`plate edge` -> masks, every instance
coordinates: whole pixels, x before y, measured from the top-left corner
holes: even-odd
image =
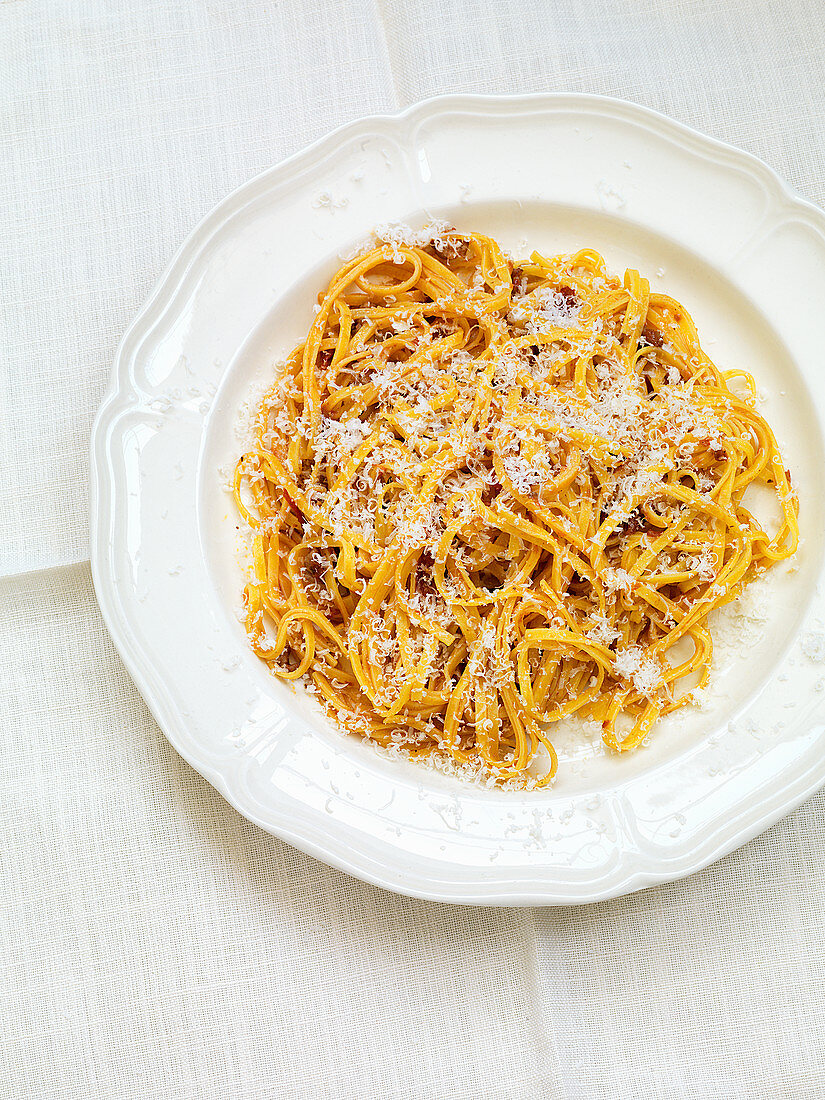
[[[632,869],[622,876],[623,857],[602,890],[588,890],[585,880],[577,882],[575,890],[565,891],[561,880],[548,879],[534,889],[510,890],[505,880],[477,881],[464,892],[451,893],[419,873],[413,883],[394,882],[356,861],[350,862],[304,835],[261,820],[230,787],[225,777],[196,753],[180,747],[187,739],[178,732],[186,725],[171,704],[161,705],[163,692],[152,685],[147,655],[129,644],[126,624],[118,619],[114,578],[107,575],[101,539],[112,523],[113,467],[103,448],[123,397],[135,391],[128,384],[128,367],[172,303],[186,275],[208,245],[213,221],[215,233],[252,198],[263,181],[308,161],[346,136],[353,136],[381,124],[410,125],[425,117],[475,108],[537,106],[601,107],[648,123],[667,136],[689,137],[692,144],[748,165],[790,209],[806,213],[805,224],[825,239],[825,215],[817,206],[797,194],[766,162],[746,151],[712,137],[652,109],[619,98],[579,93],[537,93],[517,96],[444,95],[417,102],[401,112],[372,115],[342,125],[305,148],[256,175],[229,194],[198,223],[181,244],[118,347],[106,392],[95,418],[91,437],[90,554],[93,583],[105,624],[129,672],[162,731],[177,752],[245,818],[302,851],[350,875],[396,893],[454,904],[495,905],[563,905],[593,903],[678,879],[697,872],[764,831],[825,784],[825,761],[819,770],[810,768],[794,787],[792,795],[721,842],[706,839],[695,860],[649,869]]]

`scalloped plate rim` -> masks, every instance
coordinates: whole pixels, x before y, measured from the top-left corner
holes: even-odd
[[[825,212],[796,193],[763,159],[647,107],[623,99],[584,93],[533,93],[515,96],[452,94],[424,99],[399,112],[372,115],[348,122],[241,184],[206,214],[182,242],[119,344],[109,381],[93,425],[91,440],[91,564],[93,581],[104,622],[130,674],[163,733],[178,753],[246,819],[309,855],[358,879],[406,896],[458,904],[497,905],[566,905],[601,901],[692,875],[765,831],[825,784],[825,761],[816,763],[785,784],[779,797],[761,813],[739,815],[740,827],[728,833],[723,819],[696,846],[691,858],[680,856],[654,858],[651,854],[621,850],[615,866],[605,874],[571,882],[552,876],[542,867],[524,867],[517,878],[496,881],[494,869],[451,889],[438,879],[418,871],[408,877],[362,852],[350,860],[332,845],[328,832],[304,826],[296,830],[286,821],[266,821],[232,784],[235,768],[218,769],[197,752],[197,744],[188,736],[186,720],[178,712],[148,654],[131,641],[113,580],[106,570],[105,537],[113,522],[114,466],[105,451],[110,432],[135,393],[129,369],[164,318],[170,314],[184,282],[215,235],[255,197],[255,193],[267,180],[273,182],[332,154],[347,139],[385,125],[412,124],[433,115],[456,113],[483,114],[493,108],[566,108],[598,112],[598,107],[630,118],[692,152],[756,175],[789,213],[825,241]],[[646,866],[635,866],[632,857],[642,855]]]

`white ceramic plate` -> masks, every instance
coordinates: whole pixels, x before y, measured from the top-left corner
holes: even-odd
[[[123,341],[93,437],[93,570],[100,604],[113,638],[155,717],[177,750],[246,817],[317,858],[391,890],[448,901],[493,904],[553,904],[594,901],[688,874],[756,835],[825,782],[823,589],[823,431],[822,317],[825,300],[825,215],[793,195],[762,162],[635,105],[588,95],[509,98],[451,97],[424,102],[401,115],[353,123],[252,181],[223,201],[189,237]],[[272,678],[250,652],[236,613],[243,581],[233,506],[219,469],[234,463],[241,445],[234,430],[237,409],[309,327],[314,297],[350,248],[380,222],[423,223],[435,217],[491,234],[520,255],[526,247],[553,253],[588,244],[601,250],[615,272],[632,263],[688,306],[712,357],[725,368],[741,365],[754,373],[766,392],[765,412],[780,437],[800,495],[804,545],[794,563],[771,574],[761,611],[726,615],[711,700],[661,727],[649,747],[619,758],[572,736],[562,740],[558,783],[549,791],[519,793],[474,787],[379,751],[330,727],[304,695]]]

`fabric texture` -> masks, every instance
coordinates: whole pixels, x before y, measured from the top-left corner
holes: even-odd
[[[2,1038],[7,1076],[0,1075],[2,1097],[307,1097],[519,1098],[554,1094],[554,1072],[538,991],[533,916],[529,910],[474,910],[398,898],[321,865],[246,822],[170,748],[139,698],[103,627],[86,564],[0,581],[0,718],[15,749],[0,762],[6,857],[3,897],[13,901],[13,918],[3,924],[0,948],[9,1013]]]
[[[367,3],[245,0],[8,0],[0,3],[0,189],[0,676],[2,851],[0,858],[0,1096],[12,1098],[145,1100],[411,1098],[615,1100],[669,1097],[814,1098],[825,1094],[825,1027],[821,1012],[825,962],[825,796],[819,795],[753,843],[690,879],[597,906],[543,911],[456,908],[397,898],[328,869],[247,824],[167,746],[112,647],[96,607],[88,566],[88,434],[121,334],[189,229],[230,189],[343,122],[442,92],[590,91],[637,100],[763,157],[808,199],[825,203],[825,13],[817,0],[668,0],[482,5],[479,0],[371,0]]]

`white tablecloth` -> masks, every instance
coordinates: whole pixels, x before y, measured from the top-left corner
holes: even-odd
[[[327,869],[247,824],[167,746],[114,652],[96,608],[87,561],[87,436],[119,338],[183,235],[229,189],[343,121],[445,91],[583,90],[632,98],[763,156],[807,198],[825,201],[825,13],[820,0],[649,0],[528,0],[495,6],[481,0],[86,0],[0,1],[0,187],[0,673],[2,865],[0,939],[0,1096],[14,1098],[423,1098],[498,1098],[821,1097],[825,1092],[825,885],[825,798],[820,795],[754,843],[689,880],[593,907],[557,910],[473,910],[398,899]]]

